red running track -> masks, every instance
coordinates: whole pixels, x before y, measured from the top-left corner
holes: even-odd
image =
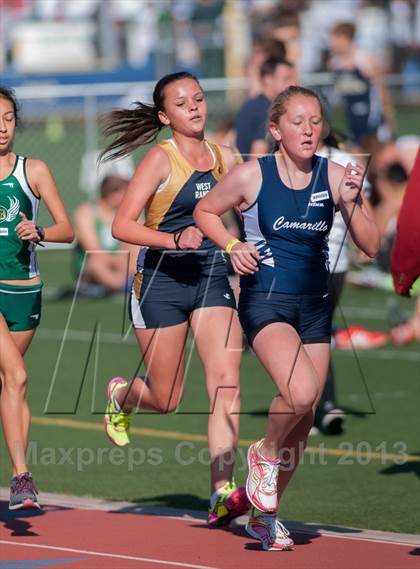
[[[6,502],[0,502],[0,569],[35,569],[43,567],[77,569],[109,568],[140,569],[178,567],[204,569],[272,568],[285,567],[291,569],[419,569],[420,541],[415,541],[415,535],[401,543],[376,541],[376,537],[358,537],[359,530],[336,528],[336,536],[322,534],[310,526],[291,531],[297,547],[291,552],[262,552],[259,543],[246,535],[243,526],[238,524],[228,529],[208,529],[202,519],[196,518],[149,515],[118,511],[107,511],[48,506],[42,513],[8,512]],[[394,540],[399,538],[395,533]]]

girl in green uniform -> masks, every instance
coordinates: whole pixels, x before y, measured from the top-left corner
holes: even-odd
[[[9,508],[39,507],[36,490],[26,464],[25,458],[30,422],[30,412],[25,396],[27,377],[23,357],[30,344],[40,320],[41,310],[41,284],[36,255],[36,245],[42,241],[69,242],[73,241],[73,229],[48,166],[40,160],[30,159],[18,155],[11,150],[18,118],[18,105],[13,91],[0,85],[0,378],[1,382],[0,401],[0,412],[5,440],[12,463],[12,477]],[[44,200],[55,223],[44,229],[36,224],[40,198]]]

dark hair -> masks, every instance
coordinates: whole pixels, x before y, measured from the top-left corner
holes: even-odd
[[[11,103],[13,108],[16,126],[20,123],[20,106],[17,100],[16,95],[13,89],[5,86],[0,86],[0,98],[6,99]]]
[[[288,88],[278,94],[275,98],[270,108],[268,115],[269,121],[277,124],[281,116],[287,112],[287,104],[292,98],[299,95],[314,98],[318,101],[324,126],[322,137],[323,140],[328,136],[329,128],[329,123],[322,100],[319,94],[314,90],[299,86],[289,86]],[[278,143],[273,150],[274,151],[278,149]]]
[[[299,14],[297,10],[293,8],[284,8],[280,6],[275,12],[272,17],[272,27],[273,31],[278,28],[291,27],[291,26],[300,28],[300,21]]]
[[[343,22],[334,26],[330,33],[334,35],[344,36],[348,38],[349,39],[353,40],[355,36],[356,28],[354,24],[350,22]]]
[[[182,79],[192,79],[198,83],[198,79],[193,75],[187,72],[178,72],[166,75],[159,80],[155,86],[153,93],[153,104],[147,104],[136,100],[134,109],[120,109],[112,111],[105,116],[103,132],[107,136],[116,135],[116,137],[101,153],[99,157],[99,161],[106,161],[125,156],[129,154],[142,145],[147,144],[155,140],[161,130],[165,125],[159,120],[158,112],[164,110],[164,92],[167,85]]]
[[[388,182],[396,184],[401,184],[407,182],[408,176],[405,170],[402,165],[398,162],[393,162],[384,170],[383,174],[383,178],[387,180]]]
[[[114,193],[120,190],[121,187],[128,185],[128,180],[114,175],[109,175],[104,177],[99,187],[100,197],[105,198]]]
[[[289,61],[285,60],[287,59],[271,56],[263,62],[260,67],[260,77],[264,77],[268,75],[270,76],[274,75],[277,67],[281,65],[285,66],[291,69],[294,67]]]
[[[281,40],[274,38],[261,38],[255,42],[254,47],[256,47],[265,53],[267,57],[271,57],[286,58],[286,50],[285,43]]]
[[[323,143],[328,147],[338,149],[345,149],[345,142],[346,138],[343,133],[332,128],[324,139],[323,137]]]

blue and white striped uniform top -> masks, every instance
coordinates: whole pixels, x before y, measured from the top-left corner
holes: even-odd
[[[328,235],[332,225],[335,207],[328,180],[328,159],[314,155],[313,160],[311,181],[305,189],[294,190],[286,185],[280,177],[274,154],[259,159],[262,175],[262,184],[254,204],[242,212],[246,241],[254,245],[260,254],[259,270],[253,275],[241,276],[241,291],[274,292],[317,295],[326,293],[329,272],[328,249]]]

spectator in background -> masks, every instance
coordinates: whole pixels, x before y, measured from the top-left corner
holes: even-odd
[[[246,70],[246,75],[248,79],[248,97],[255,97],[261,93],[261,83],[260,70],[261,66],[268,58],[273,57],[280,59],[286,59],[286,49],[283,41],[271,38],[266,38],[255,41],[253,48]]]
[[[415,164],[417,154],[420,144],[420,136],[412,134],[414,135],[403,135],[392,141],[380,146],[377,151],[372,157],[370,172],[374,176],[381,171],[383,171],[394,162],[399,162],[403,167],[408,177],[409,176]]]
[[[381,227],[382,243],[377,263],[371,264],[359,271],[350,271],[347,276],[347,282],[359,286],[378,288],[389,290],[393,289],[391,276],[389,272],[389,254],[395,234],[395,222],[400,208],[407,179],[413,168],[419,146],[420,138],[414,135],[401,136],[396,140],[379,146],[372,158],[368,174],[372,189],[370,200],[376,218]],[[366,258],[360,253],[357,260],[361,263],[366,263]]]
[[[336,23],[344,21],[355,21],[357,17],[356,13],[362,0],[327,0],[311,0],[307,7],[307,9],[299,14],[300,36],[300,45],[305,46],[301,51],[298,69],[299,73],[310,73],[318,71],[324,68],[328,36],[329,31]]]
[[[384,84],[383,75],[383,70],[377,61],[358,49],[354,41],[356,29],[354,23],[338,23],[331,31],[329,39],[331,54],[329,65],[335,76],[335,90],[343,101],[345,110],[347,125],[355,142],[364,149],[371,152],[376,149],[378,142],[384,142],[390,138],[394,127],[394,111],[389,91]]]
[[[364,0],[360,5],[353,23],[357,23],[357,32],[356,43],[366,56],[366,54],[373,56],[377,61],[390,62],[390,57],[389,46],[390,48],[389,33],[390,26],[389,17],[389,11],[384,0]],[[339,21],[349,21],[346,16]],[[388,71],[390,66],[387,65]]]
[[[296,10],[290,9],[280,9],[277,16],[274,20],[272,26],[271,37],[284,43],[286,51],[285,57],[289,61],[297,68],[298,68],[300,60],[300,53],[301,49],[300,44],[300,27],[299,14]]]
[[[275,57],[269,57],[261,66],[260,71],[261,93],[257,96],[246,100],[240,109],[236,119],[236,145],[245,160],[268,153],[269,145],[266,139],[266,125],[270,104],[277,94],[296,83],[296,78],[294,66],[287,60]]]
[[[379,201],[373,211],[375,220],[381,235],[381,246],[377,261],[378,265],[382,271],[390,272],[390,253],[396,232],[396,222],[403,200],[408,178],[407,174],[401,164],[397,161],[392,163],[383,170],[377,173],[375,181],[375,187]]]
[[[335,214],[328,240],[330,272],[328,283],[328,292],[330,297],[332,316],[335,311],[342,293],[349,264],[347,229],[345,222],[339,210]],[[311,430],[311,434],[316,434],[318,430],[328,434],[341,434],[343,430],[344,412],[337,408],[335,384],[332,363],[330,360],[325,388],[315,414],[314,426]],[[324,139],[318,148],[317,154],[344,166],[354,158],[346,153],[340,141],[340,136],[332,130]]]
[[[216,122],[214,130],[210,131],[207,136],[207,140],[209,140],[217,144],[231,147],[235,153],[239,153],[235,146],[235,119],[234,115],[229,112],[220,114]]]
[[[76,277],[82,273],[78,291],[82,296],[99,297],[113,292],[126,290],[128,280],[134,273],[137,248],[127,244],[123,245],[112,237],[111,227],[116,211],[120,204],[128,185],[128,180],[111,175],[104,178],[100,186],[100,197],[95,203],[87,202],[79,205],[74,212],[74,224],[76,239],[74,266]]]
[[[394,70],[398,72],[402,72],[404,76],[404,93],[418,103],[419,91],[420,61],[420,2],[417,0],[392,0],[390,6],[390,31],[393,44],[393,62]]]
[[[349,243],[347,227],[340,212],[336,212],[328,241],[330,272],[328,284],[328,289],[333,315],[339,304],[350,262],[349,257]],[[310,431],[312,435],[321,430],[324,434],[336,435],[343,433],[343,424],[345,416],[342,410],[337,407],[335,384],[332,362],[330,361],[325,388],[315,415],[314,429]],[[387,343],[387,335],[381,332],[368,330],[358,325],[353,324],[344,329],[334,331],[335,346],[340,349],[365,348],[379,347]],[[318,149],[317,154],[344,166],[356,158],[347,151],[343,136],[337,132],[331,131],[323,141]],[[364,177],[363,190],[366,191],[369,185]],[[357,162],[361,163],[365,162],[362,156],[357,156]]]

